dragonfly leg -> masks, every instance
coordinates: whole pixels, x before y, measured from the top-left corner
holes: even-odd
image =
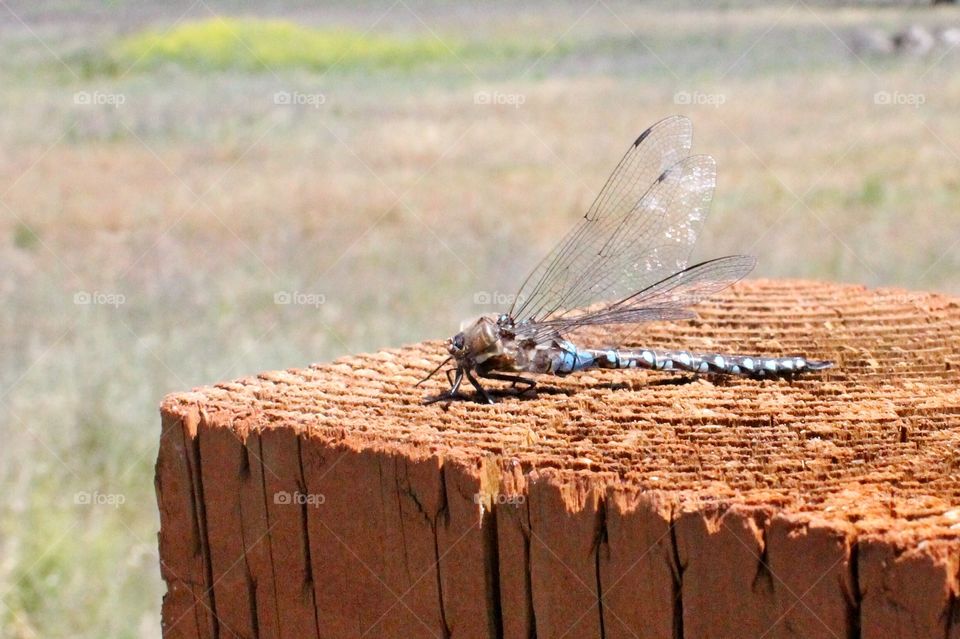
[[[460,368],[455,369],[451,368],[446,370],[446,376],[451,387],[451,392],[454,392],[454,389],[458,388],[462,380],[463,376]],[[458,378],[454,381],[454,373],[458,374]]]
[[[457,367],[455,379],[451,380],[451,374],[454,370],[450,368],[447,372],[448,381],[452,382],[450,390],[433,397],[424,398],[424,405],[428,405],[440,401],[454,399],[459,396],[459,391],[464,375],[464,369]]]
[[[485,372],[478,371],[478,376],[485,378],[511,382],[514,388],[519,383],[525,384],[527,387],[520,391],[522,393],[535,388],[537,381],[517,375],[508,374],[489,371]]]
[[[495,403],[486,390],[482,387],[478,381],[473,375],[470,370],[465,370],[465,374],[470,382],[478,392],[479,396],[482,397],[484,403],[491,404]]]

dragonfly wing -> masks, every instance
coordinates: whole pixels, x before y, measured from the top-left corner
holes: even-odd
[[[684,159],[662,173],[634,207],[609,234],[605,242],[593,255],[590,261],[564,281],[565,289],[554,295],[550,305],[538,309],[536,319],[556,319],[602,302],[615,303],[685,268],[706,217],[716,181],[715,162],[708,156],[693,156]]]
[[[638,252],[651,245],[657,245],[664,227],[663,217],[669,212],[662,207],[651,206],[656,202],[648,199],[646,208],[639,206],[654,186],[665,181],[674,184],[680,181],[681,173],[674,168],[689,155],[692,142],[692,125],[686,117],[674,116],[660,121],[641,134],[624,156],[583,218],[528,276],[517,295],[517,300],[509,314],[518,321],[543,319],[563,308],[572,308],[570,301],[589,297],[583,294],[586,276],[612,270],[601,263],[619,262],[623,258],[614,251],[630,249],[638,262],[642,256]],[[616,299],[617,288],[613,283],[599,294],[602,299]],[[712,194],[713,181],[708,187]]]
[[[617,302],[594,311],[583,311],[563,317],[538,321],[531,321],[524,325],[523,338],[543,341],[584,326],[633,323],[658,320],[670,320],[690,318],[696,316],[689,308],[709,298],[743,278],[754,268],[756,261],[755,257],[738,255],[719,258],[694,265],[672,274],[653,284]]]

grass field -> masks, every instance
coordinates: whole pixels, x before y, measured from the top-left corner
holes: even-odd
[[[238,3],[0,3],[0,348],[0,477],[0,637],[158,637],[161,595],[152,476],[159,429],[156,405],[165,393],[265,369],[298,366],[352,352],[447,335],[466,317],[490,309],[476,301],[510,294],[528,270],[582,212],[635,135],[662,116],[683,112],[695,121],[697,149],[719,161],[719,187],[698,257],[748,251],[759,256],[761,276],[808,277],[959,292],[960,232],[956,224],[960,177],[960,52],[941,47],[923,58],[854,56],[845,43],[854,29],[960,25],[960,13],[951,10],[832,8],[801,3],[708,9],[614,3],[539,3],[519,9],[492,3],[425,4],[400,0],[293,9]]]

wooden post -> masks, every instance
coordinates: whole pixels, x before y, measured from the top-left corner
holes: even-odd
[[[577,639],[591,637],[957,637],[960,628],[960,300],[940,295],[796,281],[754,281],[698,308],[699,321],[654,324],[613,336],[628,345],[771,354],[800,354],[837,361],[837,369],[791,380],[711,379],[643,371],[595,371],[564,378],[540,378],[539,392],[520,398],[504,395],[495,407],[465,402],[421,406],[421,396],[441,391],[441,375],[421,389],[413,385],[444,356],[439,341],[352,357],[306,369],[267,373],[165,397],[157,477],[165,637],[392,637]]]

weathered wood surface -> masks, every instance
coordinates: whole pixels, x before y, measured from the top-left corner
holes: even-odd
[[[696,322],[650,325],[628,337],[627,344],[822,357],[838,361],[834,371],[793,380],[693,379],[643,371],[598,371],[562,379],[544,379],[539,394],[521,399],[506,396],[495,407],[468,403],[422,406],[420,398],[441,389],[437,378],[425,390],[412,385],[442,357],[438,342],[347,358],[303,370],[268,373],[165,398],[157,473],[162,574],[169,588],[162,607],[165,637],[489,637],[553,639],[599,637],[960,637],[960,384],[960,301],[946,296],[795,281],[758,281],[740,285],[700,310]]]

